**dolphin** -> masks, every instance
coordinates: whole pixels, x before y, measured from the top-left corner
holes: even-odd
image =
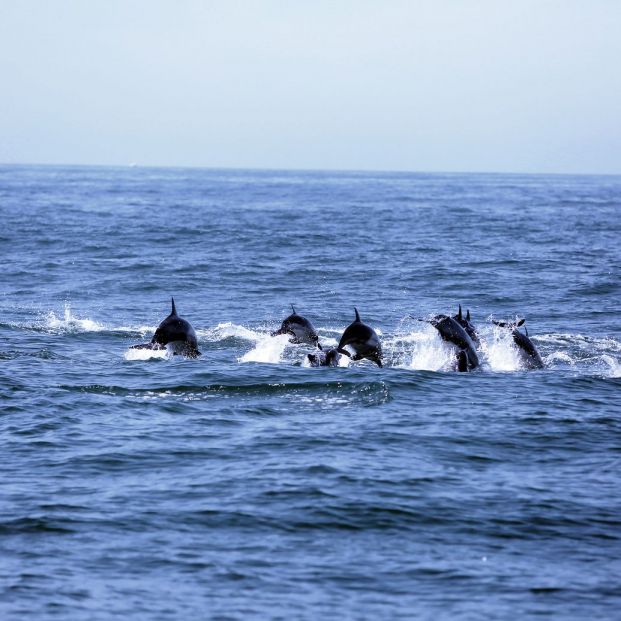
[[[358,310],[354,307],[355,313],[355,319],[345,330],[341,338],[337,348],[338,352],[346,355],[354,360],[360,360],[366,358],[373,361],[381,368],[383,355],[379,337],[372,328],[361,321]],[[354,351],[354,355],[344,349],[345,345],[351,347]]]
[[[447,315],[441,314],[429,319],[418,319],[421,321],[426,321],[435,327],[444,341],[452,343],[457,348],[456,355],[455,369],[461,372],[471,371],[480,365],[475,349],[475,344],[464,328],[460,325],[456,319]]]
[[[471,322],[470,312],[468,309],[465,317],[463,316],[461,304],[460,303],[458,313],[452,317],[466,332],[470,337],[475,344],[475,345],[479,345],[479,339],[478,334],[475,328]]]
[[[524,328],[525,332],[524,334],[517,329],[525,323],[525,318],[517,319],[513,322],[509,321],[500,321],[492,319],[492,323],[500,327],[506,328],[510,330],[515,344],[517,348],[524,366],[528,369],[542,369],[545,365],[540,355],[532,341],[530,339],[526,327]]]
[[[316,331],[309,320],[302,316],[298,315],[293,305],[291,305],[293,313],[284,319],[280,329],[271,333],[271,337],[283,334],[288,334],[292,336],[289,342],[299,344],[303,343],[314,344],[321,349],[318,335]]]
[[[194,329],[189,322],[178,315],[175,306],[174,298],[171,298],[172,306],[171,312],[159,325],[154,334],[150,343],[146,343],[133,346],[134,349],[150,349],[154,350],[163,349],[170,345],[174,354],[181,354],[191,358],[199,357],[201,353],[198,349],[196,333]]]
[[[336,348],[332,348],[326,351],[318,351],[315,353],[310,353],[306,355],[310,363],[310,366],[315,367],[323,366],[338,367],[341,355]]]

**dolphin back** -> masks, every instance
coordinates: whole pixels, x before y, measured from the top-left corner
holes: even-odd
[[[354,360],[360,360],[366,358],[374,362],[381,367],[383,354],[379,337],[373,328],[361,322],[359,313],[355,308],[356,319],[345,329],[337,347],[337,351],[351,357]],[[348,345],[355,351],[353,357],[348,351],[343,348]]]
[[[195,330],[189,322],[177,314],[175,303],[173,298],[171,298],[171,314],[160,323],[153,336],[151,342],[152,345],[165,346],[171,343],[176,344],[175,353],[181,353],[188,356],[193,357],[199,356],[197,337]]]
[[[309,320],[295,312],[295,309],[292,304],[293,313],[283,320],[280,329],[271,333],[271,336],[276,336],[284,334],[288,334],[293,337],[290,342],[299,344],[304,343],[315,344],[319,346],[319,337],[315,329]]]
[[[432,325],[437,329],[442,339],[453,344],[457,348],[456,359],[456,366],[458,371],[467,371],[472,370],[479,366],[479,361],[476,352],[474,342],[466,331],[455,318],[444,315],[438,315],[431,320]]]
[[[513,340],[516,345],[522,354],[522,358],[527,368],[532,369],[540,369],[545,367],[544,363],[537,349],[529,337],[515,328],[512,332]]]

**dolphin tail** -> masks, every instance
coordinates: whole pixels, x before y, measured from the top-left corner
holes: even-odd
[[[360,316],[358,311],[357,308],[354,307],[355,313],[355,321],[360,322],[361,322]]]
[[[171,297],[172,309],[170,314],[173,315],[177,315],[177,313],[175,305],[174,299],[175,298]]]

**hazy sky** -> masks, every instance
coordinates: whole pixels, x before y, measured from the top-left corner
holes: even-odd
[[[115,164],[272,168],[621,173],[621,0],[354,0],[212,0],[0,0],[0,162]]]

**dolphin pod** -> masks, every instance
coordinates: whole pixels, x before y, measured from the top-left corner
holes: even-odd
[[[358,309],[354,308],[355,318],[345,329],[337,346],[326,350],[321,345],[318,333],[308,319],[298,314],[292,304],[292,313],[283,320],[279,329],[271,333],[271,337],[286,334],[291,336],[289,342],[296,344],[307,344],[316,346],[316,352],[307,354],[309,366],[338,366],[342,354],[356,361],[367,359],[382,367],[383,353],[379,336],[373,328],[362,322]],[[469,309],[464,316],[460,304],[456,315],[439,314],[429,318],[412,318],[429,323],[437,330],[441,338],[452,346],[454,351],[453,370],[461,372],[471,371],[480,366],[477,350],[480,345],[480,339],[471,319]],[[193,358],[200,356],[195,330],[188,321],[177,314],[174,299],[170,298],[172,306],[170,314],[159,324],[150,342],[134,345],[132,349],[170,350],[174,353]],[[513,321],[501,321],[491,318],[492,324],[509,330],[525,369],[540,369],[546,366],[524,327],[524,333],[518,330],[525,322],[524,318]]]

